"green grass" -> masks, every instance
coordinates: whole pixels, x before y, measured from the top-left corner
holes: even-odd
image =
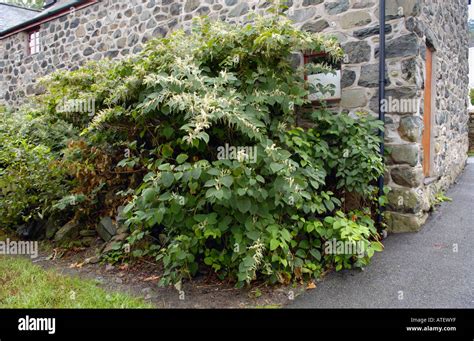
[[[151,308],[152,306],[137,298],[121,293],[107,292],[98,286],[98,283],[94,281],[64,276],[49,270],[47,271],[33,264],[29,259],[0,256],[0,308]]]
[[[474,152],[469,152],[468,155],[470,157],[474,157]]]
[[[266,305],[260,306],[256,306],[255,309],[281,309],[282,307],[282,305],[280,304],[274,304],[272,305]]]

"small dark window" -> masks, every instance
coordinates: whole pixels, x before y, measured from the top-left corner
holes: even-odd
[[[35,29],[28,32],[28,55],[32,55],[40,52],[41,50],[41,46],[40,33],[39,28]]]

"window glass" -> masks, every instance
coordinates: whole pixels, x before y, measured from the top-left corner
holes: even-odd
[[[28,37],[28,51],[30,55],[38,53],[41,51],[41,44],[39,30],[37,30],[29,32]]]

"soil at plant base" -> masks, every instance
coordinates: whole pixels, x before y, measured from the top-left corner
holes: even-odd
[[[248,288],[239,289],[230,283],[219,281],[215,276],[203,275],[198,276],[192,280],[184,282],[180,293],[173,287],[157,287],[162,272],[158,265],[144,260],[129,264],[121,264],[113,265],[101,263],[91,263],[85,260],[95,257],[100,246],[97,242],[89,248],[59,249],[53,249],[47,244],[42,244],[39,257],[33,260],[34,263],[46,269],[51,269],[64,275],[75,276],[84,279],[91,279],[97,281],[98,285],[106,290],[125,292],[136,297],[141,297],[158,308],[278,308],[290,303],[307,288],[311,289],[315,287],[314,283],[288,286],[272,286],[264,284],[255,284]]]

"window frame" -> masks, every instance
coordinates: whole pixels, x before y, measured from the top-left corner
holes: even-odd
[[[435,175],[434,168],[434,158],[436,154],[434,148],[433,122],[434,112],[436,108],[435,104],[436,88],[435,78],[436,76],[435,72],[436,58],[436,50],[428,43],[426,47],[425,70],[424,104],[423,111],[423,120],[424,126],[422,138],[423,158],[423,172],[425,179],[429,179]]]
[[[27,32],[27,55],[29,56],[37,54],[41,52],[42,50],[42,46],[40,32],[40,27],[35,27]]]
[[[322,51],[318,51],[320,52],[304,52],[303,55],[303,66],[307,65],[307,64],[311,63],[311,60],[315,58],[319,58],[323,57],[324,58],[328,57],[329,53]],[[342,84],[340,83],[339,85],[341,94],[341,98],[335,98],[319,100],[311,100],[312,105],[314,106],[318,106],[322,105],[323,102],[330,106],[336,105],[340,104],[342,97]],[[339,62],[338,69],[335,69],[340,72],[340,78],[341,76],[340,82],[342,79],[342,62]],[[305,72],[304,79],[307,83],[308,81],[308,76]]]

